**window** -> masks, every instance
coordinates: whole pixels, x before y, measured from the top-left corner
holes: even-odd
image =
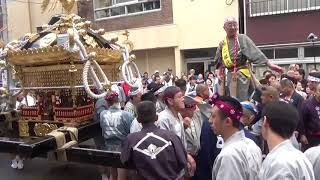
[[[96,20],[108,18],[113,17],[125,16],[130,15],[142,13],[150,12],[161,9],[161,0],[94,0],[94,15]]]
[[[184,58],[188,59],[189,58],[198,58],[211,57],[215,57],[215,56],[217,49],[218,48],[203,48],[201,49],[196,49],[184,50],[183,52]]]
[[[250,16],[259,16],[276,14],[280,14],[287,13],[304,11],[320,9],[320,0],[250,0],[249,4],[250,6]]]
[[[318,57],[320,56],[320,47],[318,46],[312,47],[313,46],[309,47],[304,47],[304,56],[307,57],[315,57],[313,56]]]
[[[274,49],[265,49],[261,50],[266,56],[268,59],[274,59]]]
[[[296,48],[289,48],[287,49],[275,49],[275,57],[276,59],[289,58],[297,58],[298,56],[298,49]]]

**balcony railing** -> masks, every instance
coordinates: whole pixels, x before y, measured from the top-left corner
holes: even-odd
[[[282,14],[298,12],[315,10],[319,10],[320,8],[320,0],[250,0],[249,4],[248,4],[250,12],[250,16],[252,17],[259,16],[273,15],[278,14]]]
[[[101,7],[95,7],[94,12],[95,21],[96,20],[101,20],[116,17],[121,17],[125,16],[134,15],[151,12],[161,10],[161,0],[138,0],[140,1],[136,1],[125,3],[117,4],[109,6]]]

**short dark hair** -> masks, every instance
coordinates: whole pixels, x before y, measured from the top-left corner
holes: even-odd
[[[168,104],[169,106],[168,99],[168,98],[172,98],[173,99],[176,94],[182,91],[180,89],[179,87],[171,86],[170,86],[166,88],[163,93],[163,100],[167,106]]]
[[[275,77],[276,79],[276,75],[272,73],[270,75],[269,73],[266,77],[266,78],[268,81],[271,77]]]
[[[305,77],[305,70],[303,69],[299,69],[298,72],[301,76],[302,74],[302,79],[306,78]]]
[[[243,109],[241,103],[237,100],[236,99],[229,96],[221,96],[216,99],[224,102],[228,104],[234,108],[235,109],[239,111],[243,112]],[[233,119],[229,117],[232,121],[233,127],[240,129],[240,121],[235,119]],[[220,110],[218,111],[220,116],[224,119],[228,117],[223,111]]]
[[[211,73],[214,77],[216,75],[214,73],[210,71],[208,75],[208,77]]]
[[[263,72],[263,76],[266,76],[264,75],[268,73],[272,73],[272,71],[271,70],[266,70]]]
[[[289,87],[294,88],[294,85],[292,81],[286,78],[284,80],[283,78],[280,82],[281,87]]]
[[[175,86],[179,87],[180,89],[185,91],[186,90],[186,86],[187,82],[186,81],[182,79],[179,79],[175,81]]]
[[[141,97],[141,101],[150,101],[154,103],[155,104],[157,100],[157,99],[153,92],[149,91],[151,92],[144,93]]]
[[[211,83],[213,83],[211,79],[209,78],[205,79],[211,81]]]
[[[280,101],[276,101],[274,102],[269,103],[263,108],[262,115],[263,116],[265,116],[268,123],[269,123],[271,130],[282,137],[287,139],[291,137],[293,133],[296,129],[298,124],[299,119],[299,115],[298,112],[295,107],[290,104]]]
[[[150,122],[153,122],[157,120],[156,108],[154,103],[150,101],[141,101],[137,106],[137,118],[138,122],[143,123],[141,124],[146,124]]]
[[[155,75],[154,78],[154,80],[155,82],[157,77],[162,78],[158,75]]]
[[[285,78],[289,80],[294,84],[298,83],[297,82],[297,80],[293,77],[289,76],[286,74],[282,74],[281,77],[281,79],[284,79]]]

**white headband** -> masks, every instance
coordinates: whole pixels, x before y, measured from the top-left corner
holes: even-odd
[[[131,90],[129,90],[129,94],[127,95],[131,96],[134,96],[141,92],[139,88],[136,89],[136,90],[131,89]],[[130,91],[132,90],[133,90],[134,91]]]
[[[164,86],[162,87],[155,92],[154,95],[157,95],[163,92],[164,92],[164,90],[168,87]]]
[[[312,76],[309,75],[307,79],[308,80],[314,82],[320,82],[320,78],[319,78]]]
[[[226,17],[224,20],[224,24],[226,24],[228,22],[237,22],[236,18],[234,17]]]

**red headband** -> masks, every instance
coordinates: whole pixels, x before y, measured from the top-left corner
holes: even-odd
[[[105,99],[106,101],[110,101],[116,96],[117,96],[119,95],[115,92],[113,91],[107,95]]]
[[[189,104],[185,103],[185,108],[195,108],[197,104],[195,103],[191,103]]]
[[[217,100],[217,99],[219,96],[219,94],[215,93],[217,94],[214,94],[210,100],[210,103],[213,103],[215,107],[216,107],[225,113],[229,118],[240,121],[240,117],[241,118],[243,114],[244,113],[236,109],[227,103],[220,100]]]

